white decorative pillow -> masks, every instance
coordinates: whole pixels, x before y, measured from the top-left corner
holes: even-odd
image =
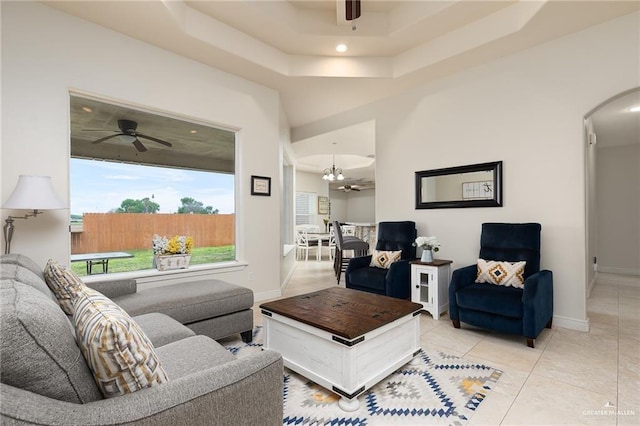
[[[115,397],[167,382],[167,376],[151,342],[133,319],[115,303],[97,291],[88,288],[76,296],[73,306],[75,310],[74,319],[78,344],[93,374],[98,387],[105,398]]]
[[[512,286],[518,288],[524,288],[524,272],[526,261],[512,262],[477,259],[477,272],[476,283],[487,283],[505,286]]]
[[[62,265],[59,265],[57,261],[50,259],[45,266],[43,273],[45,280],[48,286],[53,293],[64,312],[69,315],[73,315],[73,302],[78,292],[82,291],[87,288],[79,276],[70,269]]]
[[[373,250],[372,256],[370,264],[371,267],[376,267],[380,268],[389,269],[390,265],[395,262],[401,258],[402,251],[381,251]]]

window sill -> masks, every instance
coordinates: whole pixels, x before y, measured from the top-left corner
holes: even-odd
[[[164,281],[179,278],[183,279],[193,277],[208,276],[212,274],[219,273],[236,272],[244,269],[248,264],[245,262],[232,261],[234,262],[223,262],[211,264],[205,264],[191,265],[185,269],[181,269],[162,271],[154,269],[126,272],[103,274],[99,274],[82,277],[82,280],[86,283],[105,281],[134,279],[139,283]]]
[[[283,247],[283,257],[286,257],[290,252],[294,250],[296,246],[292,244],[285,244]]]

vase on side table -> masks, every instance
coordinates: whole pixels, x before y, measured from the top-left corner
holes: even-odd
[[[423,249],[423,251],[421,257],[421,261],[427,263],[433,262],[434,258],[433,257],[433,251],[430,249]]]
[[[171,270],[176,269],[184,269],[189,267],[190,260],[191,256],[190,254],[177,254],[173,255],[155,255],[154,257],[156,266],[159,271]]]

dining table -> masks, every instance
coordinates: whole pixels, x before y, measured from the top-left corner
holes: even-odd
[[[324,242],[329,243],[330,239],[330,233],[318,232],[310,232],[307,234],[309,243],[313,241],[317,242],[317,250],[316,257],[319,262],[322,258],[321,256],[322,254],[321,250]]]

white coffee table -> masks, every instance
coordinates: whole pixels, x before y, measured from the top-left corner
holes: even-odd
[[[419,314],[423,306],[409,301],[338,287],[334,287],[316,292],[266,303],[260,305],[264,319],[265,342],[263,347],[282,353],[285,366],[324,387],[340,395],[339,406],[346,411],[356,411],[359,407],[358,396],[411,360],[420,352],[420,325]]]

